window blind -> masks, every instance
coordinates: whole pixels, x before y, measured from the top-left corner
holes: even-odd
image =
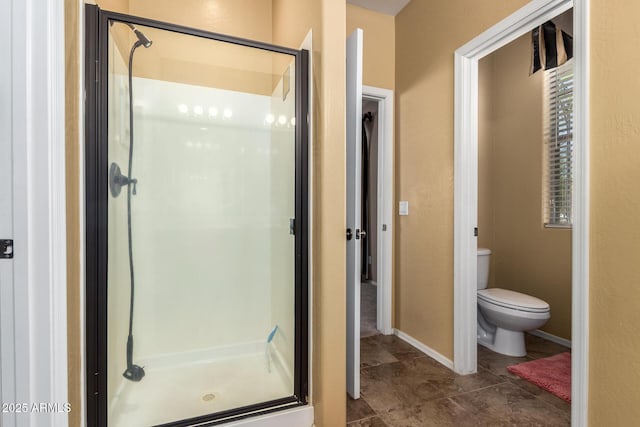
[[[547,227],[570,227],[572,223],[573,155],[573,60],[559,67],[545,71],[544,80],[544,94],[545,104],[543,133],[544,137],[545,168],[544,181],[544,222]]]

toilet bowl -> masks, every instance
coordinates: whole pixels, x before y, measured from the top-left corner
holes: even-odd
[[[478,320],[477,329],[478,343],[496,352],[510,356],[522,357],[526,355],[524,331],[536,329],[545,324],[550,319],[550,309],[548,303],[538,298],[510,290],[498,288],[487,288],[489,273],[489,262],[491,253],[490,249],[478,248],[478,286],[477,297],[478,307],[477,314]]]

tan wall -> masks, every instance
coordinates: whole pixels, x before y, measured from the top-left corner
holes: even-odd
[[[89,4],[98,4],[102,9],[116,12],[125,13],[129,13],[129,4],[131,0],[85,0],[84,3]]]
[[[298,49],[309,29],[313,30],[313,57],[314,127],[313,166],[314,170],[313,251],[313,361],[312,397],[315,410],[315,425],[321,427],[342,426],[346,424],[346,336],[345,243],[344,239],[345,217],[345,52],[346,34],[343,30],[346,26],[345,7],[343,0],[273,0],[273,42]]]
[[[491,129],[493,115],[491,97],[493,90],[493,80],[492,76],[493,66],[492,55],[479,60],[478,85],[478,196],[478,248],[494,248],[494,229],[493,202],[494,198],[493,171],[493,149]],[[495,257],[491,257],[489,288],[495,285]]]
[[[271,41],[272,26],[271,11],[272,6],[270,1],[260,0],[182,0],[178,2],[147,0],[130,0],[130,14],[197,28],[208,31],[256,40]]]
[[[363,29],[363,84],[371,86],[385,88],[394,90],[395,84],[395,21],[394,17],[349,4],[346,4],[346,26],[347,36],[357,28]]]
[[[590,361],[589,417],[591,426],[611,426],[636,425],[640,416],[639,394],[640,386],[640,334],[640,264],[638,260],[640,249],[640,114],[638,71],[640,67],[639,37],[637,19],[640,14],[640,3],[634,0],[615,0],[607,2],[591,1],[590,94],[591,169],[590,278]]]
[[[272,76],[274,57],[282,55],[284,61],[291,62],[291,57],[257,49],[161,30],[138,26],[154,42],[150,49],[138,48],[135,55],[134,76],[157,80],[181,83],[203,87],[208,87],[271,96],[274,84],[281,76]],[[135,40],[131,31],[123,24],[117,23],[111,29],[111,34],[117,34],[117,29],[125,29],[126,34],[131,36],[125,46],[119,45],[128,61],[129,49]],[[269,39],[260,41],[270,41],[270,34]]]
[[[412,1],[396,17],[396,199],[410,202],[410,216],[396,217],[395,278],[395,326],[449,358],[453,357],[453,132],[454,50],[528,2],[521,0],[506,2],[494,0],[485,2],[469,11],[470,2],[462,0],[453,0],[444,2]],[[415,54],[417,45],[422,54]]]
[[[493,286],[514,290],[543,299],[551,305],[551,318],[541,329],[566,339],[571,339],[571,230],[547,228],[543,227],[543,73],[527,74],[530,63],[530,35],[526,34],[483,59],[479,81],[489,80],[490,89],[480,104],[488,103],[489,113],[480,126],[479,145],[479,187],[485,190],[479,196],[478,220],[480,225],[479,245],[492,249]],[[490,222],[488,233],[481,227]],[[482,158],[489,158],[489,164],[483,163]]]
[[[150,32],[157,41],[154,49],[139,57],[140,76],[204,86],[213,86],[224,89],[245,91],[265,95],[271,95],[274,81],[278,81],[278,77],[271,76],[273,54],[206,40],[195,40],[188,36],[172,34],[156,30]],[[129,9],[131,14],[233,36],[271,43],[272,39],[272,2],[261,0],[217,0],[213,1],[193,0],[185,0],[178,2],[160,2],[153,0],[129,0],[131,4]],[[190,49],[183,49],[187,44]]]
[[[79,199],[79,166],[80,162],[79,131],[78,125],[81,112],[79,103],[80,79],[80,63],[78,38],[80,9],[77,0],[65,0],[65,136],[66,141],[65,154],[66,171],[65,176],[66,181],[67,247],[67,319],[68,329],[67,333],[68,369],[68,400],[71,405],[71,411],[69,415],[69,427],[77,427],[81,426],[82,412],[82,394],[81,390],[83,375],[81,367],[81,362],[84,351],[81,344],[81,331],[80,288],[81,284],[80,269],[80,242],[83,237],[79,226],[81,211]]]
[[[96,3],[103,9],[111,11],[193,27],[209,31],[251,39],[269,42],[271,38],[271,2],[262,0],[183,0],[179,2],[144,0],[86,0],[85,3]]]
[[[134,75],[141,77],[262,94],[271,95],[273,83],[280,79],[271,76],[273,55],[260,51],[156,29],[141,27],[142,31],[154,42],[152,49],[138,49],[135,58]],[[208,2],[197,0],[187,0],[180,2],[158,2],[150,0],[98,0],[99,6],[104,9],[216,32],[271,43],[272,37],[271,1],[259,0],[219,0]],[[123,24],[116,24],[111,30],[126,61],[130,47],[136,39]]]

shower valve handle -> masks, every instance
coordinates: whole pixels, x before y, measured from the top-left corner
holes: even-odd
[[[121,186],[133,185],[132,186],[132,194],[136,194],[137,179],[134,178],[132,179],[124,175],[119,175],[121,176],[116,177],[116,182]]]
[[[137,190],[137,179],[134,178],[132,179],[122,173],[118,165],[115,162],[111,164],[109,176],[109,184],[111,193],[113,197],[117,197],[120,193],[122,187],[125,186],[132,185],[132,194],[136,196]]]
[[[134,178],[132,179],[124,175],[120,175],[119,180],[118,178],[118,183],[122,186],[132,185],[132,194],[135,195],[137,194],[137,179]]]

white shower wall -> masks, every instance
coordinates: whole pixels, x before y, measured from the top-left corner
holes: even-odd
[[[264,342],[274,324],[271,320],[272,298],[270,284],[274,262],[287,256],[272,250],[274,229],[282,228],[282,215],[289,209],[276,198],[287,191],[287,183],[273,189],[271,184],[273,170],[293,170],[293,164],[271,144],[272,128],[264,122],[273,101],[266,96],[198,88],[197,100],[188,96],[186,85],[136,79],[137,99],[147,100],[162,90],[181,93],[170,106],[176,110],[172,118],[145,115],[144,107],[136,107],[136,125],[135,176],[138,180],[138,194],[135,198],[134,235],[138,286],[135,321],[137,354],[142,360],[163,355],[260,341]],[[217,106],[220,116],[227,107],[234,114],[226,120],[208,117],[208,110],[201,121],[196,117],[184,120],[177,107],[181,103],[192,109],[191,99],[206,110],[222,98],[227,98],[226,104]],[[250,117],[240,117],[246,111],[254,112]]]
[[[266,339],[269,329],[269,279],[270,175],[264,157],[268,155],[269,133],[265,131],[210,127],[203,131],[197,126],[151,118],[139,119],[135,177],[139,180],[133,219],[137,274],[136,314],[134,326],[137,337],[137,353],[140,358]]]
[[[279,328],[271,348],[275,361],[280,360],[288,378],[293,372],[294,312],[294,236],[289,234],[289,219],[294,216],[294,115],[295,100],[293,90],[283,102],[280,82],[272,97],[134,78],[135,145],[133,159],[133,177],[138,180],[136,195],[132,197],[133,246],[135,267],[134,362],[148,369],[263,350],[269,333],[276,324]],[[111,398],[122,382],[128,322],[129,294],[126,218],[126,186],[120,196],[110,200],[109,221],[109,349]],[[126,110],[126,75],[115,75],[113,87],[122,101],[110,113],[115,126],[110,141],[110,161],[118,162],[123,174],[127,174],[128,148],[128,123],[117,116]],[[287,125],[268,123],[266,117],[271,113],[277,119],[286,114]],[[192,112],[195,105],[203,106],[204,113],[196,115]],[[213,104],[219,113],[214,117],[208,114]],[[231,117],[223,118],[225,107],[232,111]],[[179,112],[181,105],[188,105],[189,113]]]

